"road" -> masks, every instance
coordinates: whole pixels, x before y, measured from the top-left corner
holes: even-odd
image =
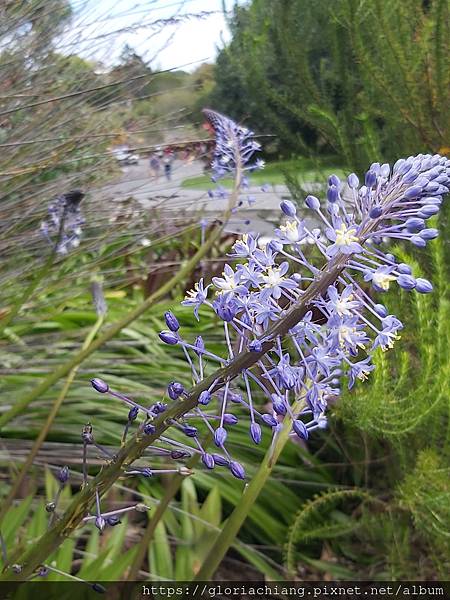
[[[122,201],[132,196],[146,208],[157,208],[165,213],[177,213],[184,212],[188,215],[194,213],[200,214],[209,221],[219,217],[227,207],[227,199],[210,198],[207,191],[181,188],[181,183],[184,179],[201,175],[204,167],[200,161],[195,161],[189,164],[185,161],[174,160],[171,181],[167,181],[163,173],[158,180],[151,177],[148,161],[141,159],[139,164],[122,167],[122,176],[96,193],[109,201]],[[243,205],[230,220],[227,226],[227,231],[238,233],[249,231],[256,231],[263,235],[270,235],[273,231],[273,226],[278,223],[280,215],[279,206],[281,200],[289,197],[289,192],[285,185],[271,186],[269,191],[263,192],[260,187],[252,186],[242,194]],[[247,201],[248,196],[255,200],[250,207]],[[215,184],[211,183],[211,189],[216,190]],[[312,190],[316,184],[310,184]]]

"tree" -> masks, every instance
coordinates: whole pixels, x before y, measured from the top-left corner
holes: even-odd
[[[219,55],[216,68],[216,85],[210,97],[217,107],[235,116],[247,115],[252,126],[276,134],[286,145],[285,150],[300,152],[336,151],[346,165],[358,169],[383,156],[390,160],[418,149],[438,151],[448,137],[449,117],[448,108],[449,70],[448,66],[449,8],[444,0],[336,0],[332,3],[325,0],[254,0],[249,7],[237,7],[231,20],[232,41]]]

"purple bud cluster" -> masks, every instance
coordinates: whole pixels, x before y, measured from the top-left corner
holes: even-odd
[[[234,212],[246,202],[251,207],[255,202],[255,197],[248,194],[249,183],[246,173],[264,168],[265,162],[261,159],[252,160],[255,153],[261,149],[261,145],[254,140],[254,132],[242,126],[225,116],[210,109],[206,109],[202,112],[214,129],[216,141],[213,159],[211,164],[212,172],[212,181],[216,182],[228,175],[233,175],[237,180],[238,187],[243,193],[232,208]],[[207,195],[211,198],[228,199],[229,193],[225,187],[220,185],[214,190],[209,190]]]
[[[47,219],[41,222],[40,229],[42,234],[56,250],[58,254],[65,255],[73,249],[79,246],[83,226],[85,222],[80,210],[80,203],[85,194],[79,190],[72,190],[72,191],[62,194],[53,202],[48,206],[48,215]]]

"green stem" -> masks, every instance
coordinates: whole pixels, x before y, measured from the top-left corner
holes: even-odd
[[[38,452],[46,438],[56,416],[68,392],[78,370],[81,365],[77,365],[71,370],[67,379],[60,393],[56,399],[41,430],[32,447],[30,453],[14,481],[7,498],[3,501],[0,511],[0,526],[23,481]],[[104,315],[98,317],[94,325],[87,335],[82,347],[83,350],[89,347],[102,325],[104,320]]]
[[[292,419],[287,414],[282,423],[282,430],[278,433],[274,442],[268,450],[257,472],[245,490],[242,497],[223,527],[200,569],[196,575],[193,581],[207,581],[211,579],[229,549],[234,543],[236,536],[263,488],[288,440],[291,429]],[[297,413],[301,408],[303,401],[297,401],[292,408],[293,415]]]

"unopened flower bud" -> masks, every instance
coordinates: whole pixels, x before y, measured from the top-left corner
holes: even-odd
[[[272,401],[273,409],[278,415],[282,415],[282,416],[286,414],[286,405],[283,398],[280,396],[276,394],[272,394],[271,399],[272,397]]]
[[[214,434],[214,441],[216,445],[216,446],[221,447],[223,446],[226,440],[227,436],[227,432],[224,427],[221,427],[217,428]]]
[[[163,331],[159,333],[159,338],[165,343],[169,345],[175,345],[179,342],[178,338],[173,332],[169,331]]]
[[[347,180],[348,186],[352,189],[357,189],[359,185],[359,179],[355,173],[351,173],[348,177]]]
[[[183,466],[178,469],[178,473],[183,476],[188,476],[192,475],[192,470],[184,466]]]
[[[184,388],[182,384],[174,381],[169,384],[168,389],[168,393],[169,397],[173,400],[175,400],[180,397],[183,393],[184,392]]]
[[[156,432],[156,428],[153,424],[149,423],[145,423],[143,427],[143,433],[146,435],[151,435],[155,433]]]
[[[316,211],[320,209],[320,202],[318,198],[312,195],[308,195],[305,200],[305,202],[306,206],[312,210]]]
[[[332,185],[328,187],[327,194],[327,198],[328,200],[331,204],[336,203],[339,197],[339,192],[338,188],[334,185]]]
[[[410,266],[404,263],[399,263],[396,268],[397,271],[401,274],[406,274],[410,275],[412,272],[412,270]]]
[[[416,286],[416,280],[411,276],[406,274],[402,274],[398,276],[397,281],[398,285],[403,289],[408,290],[408,291],[414,289]]]
[[[61,484],[64,484],[68,481],[69,477],[69,470],[68,466],[63,466],[59,471],[57,477]]]
[[[370,189],[374,187],[376,184],[377,180],[377,176],[375,171],[373,170],[368,170],[365,176],[365,183],[366,187]]]
[[[172,450],[170,453],[170,457],[174,460],[178,460],[188,458],[192,455],[191,454],[185,451],[181,450]]]
[[[202,461],[205,466],[209,469],[213,469],[215,467],[215,463],[214,458],[211,454],[207,453],[203,453],[202,456]]]
[[[205,345],[202,336],[198,336],[196,339],[194,344],[195,348],[194,352],[199,356],[203,354],[205,349]]]
[[[134,406],[129,410],[128,417],[128,421],[132,422],[133,421],[137,418],[139,411],[139,409],[135,406]]]
[[[223,417],[223,423],[227,425],[234,425],[238,423],[238,418],[234,415],[229,413],[225,413]]]
[[[212,456],[213,456],[214,461],[217,466],[228,466],[229,464],[229,460],[222,456],[214,453]]]
[[[262,414],[261,417],[264,423],[269,426],[271,427],[275,427],[278,423],[278,422],[272,415],[268,414]]]
[[[248,347],[251,352],[261,352],[262,348],[262,343],[258,340],[252,340],[249,344],[249,346]]]
[[[261,441],[262,437],[262,433],[260,425],[257,423],[253,422],[250,427],[250,435],[254,443],[259,444]]]
[[[106,521],[105,520],[102,516],[98,516],[95,520],[95,525],[99,530],[101,532],[103,531],[106,525]]]
[[[243,480],[245,479],[245,470],[243,466],[239,463],[235,461],[231,461],[229,465],[230,470],[234,477]]]
[[[297,436],[304,440],[308,439],[308,431],[304,423],[300,420],[294,420],[292,426],[293,429]]]
[[[295,217],[297,211],[295,206],[291,201],[287,200],[283,200],[280,204],[281,209],[284,214],[290,217]]]
[[[208,405],[211,400],[211,393],[207,390],[205,390],[201,392],[198,399],[198,403],[204,405]]]
[[[198,431],[196,427],[189,425],[183,425],[182,428],[183,433],[189,437],[195,437],[198,435]]]
[[[108,392],[109,388],[108,384],[104,381],[103,380],[98,378],[91,379],[91,383],[93,387],[97,392],[104,393]]]
[[[417,292],[422,293],[429,293],[433,291],[433,287],[431,283],[427,280],[423,278],[417,278],[416,281],[416,286],[415,288]]]
[[[170,331],[175,332],[179,330],[180,326],[178,321],[174,314],[170,311],[166,311],[164,315],[165,320],[166,324]]]

